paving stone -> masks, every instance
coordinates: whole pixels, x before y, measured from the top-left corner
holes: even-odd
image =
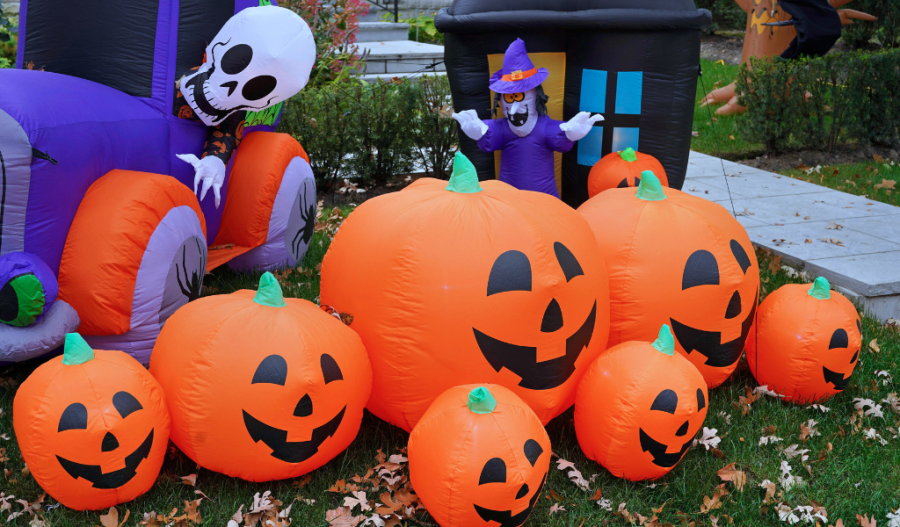
[[[753,242],[764,243],[777,252],[799,260],[807,261],[816,259],[842,257],[883,252],[900,251],[900,243],[895,243],[860,232],[848,229],[829,229],[833,222],[811,222],[787,224],[781,226],[771,225],[746,228]],[[840,244],[828,242],[822,240],[838,240]]]
[[[900,208],[876,202],[870,202],[865,199],[836,191],[805,194],[767,197],[751,199],[734,199],[734,208],[739,212],[746,209],[753,214],[754,219],[769,224],[779,224],[802,223],[806,221],[819,221],[894,215],[896,219],[890,221],[900,221]],[[726,200],[718,200],[723,206],[730,203]]]
[[[866,297],[875,297],[900,294],[900,251],[893,251],[870,254],[818,259],[807,262],[806,270],[811,274],[823,276],[836,283]]]
[[[845,228],[864,233],[895,243],[900,244],[900,218],[895,218],[876,216],[874,217],[864,218],[844,219],[837,222],[845,227]]]
[[[726,201],[732,198],[742,198],[746,197],[733,192],[729,195],[728,191],[719,187],[715,183],[722,179],[722,175],[717,177],[702,177],[686,180],[682,190],[687,193],[696,196],[712,201]]]

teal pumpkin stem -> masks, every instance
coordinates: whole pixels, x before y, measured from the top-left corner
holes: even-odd
[[[262,275],[257,292],[254,298],[254,302],[261,305],[272,307],[284,307],[287,305],[283,297],[283,293],[279,283],[272,273],[267,272]]]
[[[636,198],[647,201],[658,201],[665,200],[667,197],[659,180],[652,171],[648,170],[641,173],[641,178],[636,195]]]
[[[87,343],[79,333],[68,333],[65,338],[63,359],[61,364],[68,365],[79,365],[91,361],[94,357],[94,351]]]
[[[830,282],[824,277],[817,277],[808,291],[808,295],[819,300],[826,300],[831,298]]]
[[[675,351],[675,346],[674,339],[669,326],[665,324],[661,328],[657,339],[652,344],[653,347],[662,353],[670,356],[674,356]]]
[[[636,162],[637,158],[636,153],[634,149],[629,147],[622,151],[618,152],[619,156],[626,162]]]
[[[496,400],[488,389],[484,387],[477,387],[469,393],[467,404],[468,408],[473,412],[477,414],[489,414],[493,412],[497,405],[497,401]]]
[[[480,186],[476,169],[469,159],[458,150],[455,155],[452,174],[446,190],[458,193],[466,194],[477,193],[483,190]]]

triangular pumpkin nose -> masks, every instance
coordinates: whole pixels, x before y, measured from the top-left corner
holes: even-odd
[[[529,489],[527,483],[522,485],[516,496],[516,499],[520,499],[526,497],[528,494],[530,489]]]
[[[560,305],[554,298],[546,309],[542,320],[541,331],[545,333],[551,333],[563,328],[563,318]]]
[[[742,304],[740,294],[736,291],[733,295],[730,301],[726,310],[725,318],[729,320],[733,319],[737,317],[741,314],[742,308]]]
[[[101,446],[101,452],[108,452],[113,451],[119,448],[119,443],[116,438],[111,432],[107,432],[103,439]]]

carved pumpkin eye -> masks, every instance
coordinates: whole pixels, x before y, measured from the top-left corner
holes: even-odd
[[[828,349],[845,348],[849,347],[849,338],[847,332],[843,328],[839,328],[833,332],[830,341]]]
[[[554,250],[558,261],[565,275],[567,282],[571,281],[575,277],[584,275],[583,270],[578,261],[572,252],[560,242],[554,242]]]
[[[528,460],[533,467],[543,452],[543,450],[539,443],[533,439],[529,439],[524,446],[524,452]]]
[[[343,380],[343,376],[340,368],[334,358],[327,354],[323,354],[320,359],[320,365],[323,373],[324,381],[326,385],[334,381]]]
[[[731,240],[730,245],[731,251],[742,270],[745,275],[751,265],[751,261],[749,257],[744,249],[737,240]]]
[[[696,393],[697,393],[698,408],[698,412],[706,407],[706,400],[704,394],[702,390],[698,388]]]
[[[532,291],[532,271],[529,259],[523,252],[513,250],[505,252],[499,256],[492,267],[488,283],[487,297],[499,293],[513,291]]]
[[[254,374],[251,384],[256,384],[263,383],[284,386],[287,378],[287,364],[285,359],[279,355],[270,355],[261,362]]]
[[[123,419],[134,412],[143,409],[142,405],[137,400],[134,396],[129,393],[124,391],[115,393],[112,399],[115,408]]]
[[[60,418],[58,428],[58,432],[76,429],[87,429],[87,409],[82,403],[72,403],[64,410]]]
[[[704,250],[698,250],[689,257],[683,272],[682,289],[685,290],[694,287],[704,285],[719,285],[719,270],[717,261],[714,255],[708,251]]]
[[[307,417],[313,414],[313,404],[309,394],[305,394],[303,398],[302,397],[294,409],[293,415],[297,417]]]
[[[651,407],[651,410],[657,410],[672,414],[674,415],[678,404],[678,398],[676,393],[673,390],[667,389],[660,392],[655,399]]]
[[[479,485],[483,485],[489,483],[506,483],[506,464],[501,458],[492,458],[484,466],[479,479]]]

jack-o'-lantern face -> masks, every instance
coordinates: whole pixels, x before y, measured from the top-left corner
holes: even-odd
[[[859,346],[851,347],[848,333],[843,327],[834,330],[830,339],[827,352],[829,360],[823,360],[823,378],[825,383],[830,385],[838,392],[843,391],[848,385],[859,356]],[[857,329],[861,335],[861,324],[858,318],[856,321]],[[834,370],[828,368],[828,364],[832,366]]]
[[[678,463],[690,447],[705,418],[706,396],[702,387],[698,387],[694,394],[688,394],[690,399],[695,399],[696,403],[683,400],[680,408],[678,395],[674,390],[666,389],[659,392],[652,404],[647,415],[648,423],[642,424],[638,431],[641,450],[651,455],[653,464],[665,468],[671,468]],[[652,425],[654,430],[666,429],[655,439],[643,429]]]
[[[324,420],[315,410],[314,403],[308,392],[294,382],[288,387],[288,364],[284,357],[277,355],[270,355],[263,360],[254,373],[251,384],[256,385],[265,385],[265,392],[279,391],[274,387],[282,387],[289,393],[305,392],[299,397],[292,413],[292,418],[299,418],[296,422],[302,428],[308,429],[312,426],[309,440],[301,441],[289,441],[289,431],[271,425],[259,420],[246,410],[242,410],[244,423],[247,431],[254,442],[261,443],[272,450],[270,456],[287,463],[300,463],[309,459],[318,452],[320,446],[335,434],[341,424],[346,411],[346,404],[336,414],[325,416]],[[343,379],[340,367],[331,355],[322,354],[319,361],[323,383],[327,386]],[[283,416],[275,422],[285,423],[285,427],[291,424],[291,417]],[[326,397],[321,397],[316,403],[326,407]],[[313,423],[324,422],[319,425],[309,425],[310,420]],[[337,393],[342,389],[335,385]],[[292,380],[297,381],[295,375]]]
[[[700,361],[705,367],[728,368],[734,366],[740,357],[755,316],[758,300],[758,272],[746,249],[735,239],[728,241],[727,250],[719,247],[715,254],[709,250],[702,249],[692,252],[683,267],[681,286],[686,302],[703,301],[703,295],[709,295],[709,288],[724,288],[725,292],[711,293],[721,299],[723,294],[729,298],[720,315],[704,313],[706,320],[692,324],[680,322],[677,318],[688,321],[689,315],[673,315],[670,319],[674,335],[684,351],[689,357],[694,353],[701,355]]]
[[[98,416],[107,426],[106,430],[88,430],[88,408],[79,402],[70,403],[62,413],[59,420],[58,431],[62,445],[79,445],[70,453],[66,453],[67,457],[57,454],[57,459],[65,471],[73,478],[87,480],[95,489],[116,489],[131,481],[135,476],[140,465],[149,455],[153,444],[154,432],[152,424],[142,419],[140,413],[144,408],[135,396],[126,391],[119,391],[113,395],[100,411],[102,417]],[[125,465],[120,468],[106,471],[97,458],[90,462],[85,462],[98,453],[86,451],[85,445],[93,442],[94,436],[101,436],[100,452],[109,454],[108,461],[115,465]],[[121,445],[116,432],[123,438]],[[77,458],[83,462],[73,461]],[[129,420],[134,413],[135,417]],[[144,432],[149,426],[149,431]]]
[[[511,494],[515,492],[514,499],[509,496],[505,496],[504,503],[515,503],[516,507],[511,510],[496,510],[475,504],[474,508],[479,517],[486,522],[495,522],[502,527],[518,527],[526,521],[532,512],[545,484],[547,476],[546,472],[534,468],[541,456],[550,454],[544,452],[538,441],[534,439],[529,439],[524,444],[523,453],[530,465],[524,468],[534,473],[526,479],[532,482],[530,487],[527,481],[519,486],[507,481],[507,463],[502,457],[495,457],[488,460],[484,465],[478,480],[479,490],[484,490],[487,495],[498,495],[498,490],[492,490],[501,485],[505,487],[499,494]],[[509,462],[516,464],[515,460]]]
[[[77,510],[106,508],[133,499],[147,491],[156,481],[168,444],[170,419],[162,389],[146,369],[134,359],[120,351],[101,350],[94,352],[78,334],[68,334],[66,339],[64,355],[50,360],[35,371],[20,388],[14,402],[14,426],[23,457],[35,479],[48,494],[66,506]]]
[[[497,335],[491,336],[474,327],[474,332],[481,353],[493,369],[498,372],[504,368],[512,372],[520,378],[518,386],[531,390],[544,390],[556,388],[567,382],[575,370],[575,364],[582,352],[590,343],[593,335],[597,312],[597,301],[593,300],[592,307],[572,305],[567,307],[565,316],[559,301],[555,297],[550,299],[539,322],[541,333],[558,337],[549,346],[564,346],[564,352],[551,359],[540,361],[539,354],[543,351],[537,346],[518,345],[505,341]],[[500,296],[514,292],[531,292],[533,279],[532,264],[527,255],[521,251],[511,250],[500,255],[493,264],[487,286],[487,297]],[[575,255],[563,243],[557,242],[552,246],[559,268],[558,272],[567,284],[566,288],[579,288],[578,278],[584,276],[584,271]],[[516,301],[511,294],[509,299],[499,299],[503,303]],[[520,336],[510,334],[511,338]]]

